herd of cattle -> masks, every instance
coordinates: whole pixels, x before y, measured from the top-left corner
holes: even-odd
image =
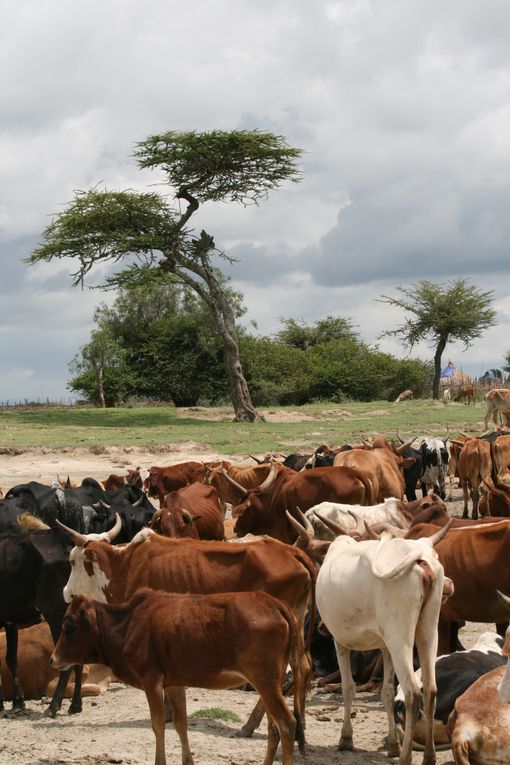
[[[304,753],[306,695],[313,671],[340,672],[345,711],[338,749],[353,749],[351,710],[358,682],[380,690],[388,721],[388,753],[409,765],[413,748],[423,748],[425,764],[435,762],[435,746],[451,745],[457,765],[510,763],[510,673],[505,670],[510,651],[510,632],[505,636],[510,610],[510,433],[497,429],[478,437],[463,432],[453,437],[386,441],[383,437],[334,448],[322,445],[309,455],[267,456],[248,467],[226,462],[189,462],[108,476],[104,481],[86,477],[79,486],[31,482],[8,489],[0,503],[0,614],[8,674],[2,661],[1,705],[11,697],[14,711],[24,709],[24,696],[47,694],[50,681],[55,688],[46,714],[56,716],[74,670],[70,713],[81,712],[83,664],[106,665],[119,679],[146,692],[156,743],[156,765],[165,764],[164,728],[170,714],[181,742],[183,764],[193,763],[187,736],[185,687],[230,688],[249,682],[261,696],[241,733],[251,736],[266,711],[269,724],[265,764],[272,763],[280,740],[284,765],[293,763],[294,740]],[[493,622],[497,629],[469,651],[458,650],[458,628],[464,621]],[[464,495],[463,518],[451,518],[445,502],[457,476]],[[283,688],[288,664],[292,668],[293,712],[284,701]],[[92,694],[100,688],[91,675],[83,689]],[[395,698],[395,673],[400,684]]]

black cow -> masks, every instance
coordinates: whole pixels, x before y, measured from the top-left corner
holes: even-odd
[[[448,718],[454,707],[456,701],[479,677],[497,667],[507,663],[507,657],[502,655],[503,638],[495,633],[486,632],[482,634],[474,647],[469,650],[458,651],[437,658],[435,668],[437,687],[437,699],[434,717],[434,739],[437,746],[449,746],[449,737],[446,730],[446,725]],[[394,704],[394,715],[396,724],[402,736],[405,725],[405,703],[403,693],[399,686]],[[424,720],[421,715],[414,733],[414,743],[418,748],[422,748],[425,740]],[[417,669],[416,676],[417,680],[421,688],[421,671]]]
[[[0,626],[5,626],[7,642],[7,664],[13,678],[13,710],[24,709],[24,701],[17,675],[17,628],[37,623],[44,617],[48,623],[54,640],[58,639],[66,606],[62,592],[70,572],[68,557],[72,545],[66,535],[55,529],[49,530],[35,516],[24,516],[10,530],[0,536],[0,580],[2,584],[0,591]],[[70,671],[61,674],[47,713],[53,717],[60,707]],[[75,689],[69,712],[81,712],[81,668],[75,668]],[[3,692],[0,703],[3,709]]]

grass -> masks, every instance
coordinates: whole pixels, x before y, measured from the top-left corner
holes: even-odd
[[[189,715],[190,718],[201,718],[219,720],[238,723],[241,722],[241,718],[237,714],[232,711],[220,708],[210,708],[198,710]]]
[[[286,453],[322,443],[335,444],[358,440],[362,437],[378,434],[394,437],[397,427],[402,436],[425,435],[445,436],[448,426],[451,432],[466,431],[479,432],[483,430],[484,405],[445,404],[426,399],[399,403],[383,401],[365,403],[355,402],[340,405],[326,402],[297,407],[261,408],[260,412],[267,417],[266,423],[240,424],[232,421],[232,410],[227,407],[179,409],[170,406],[160,407],[100,409],[94,408],[60,408],[8,409],[0,410],[0,445],[4,450],[44,447],[51,449],[87,447],[99,454],[105,446],[133,446],[143,448],[161,448],[168,444],[184,444],[191,441],[219,454],[279,451]]]

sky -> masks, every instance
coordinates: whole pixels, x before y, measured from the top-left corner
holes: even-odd
[[[498,322],[467,350],[460,344],[448,345],[444,355],[471,376],[501,365],[510,346],[510,160],[510,4],[505,0],[314,0],[197,0],[190,4],[169,0],[95,0],[0,0],[0,89],[2,108],[0,129],[0,401],[67,400],[68,363],[90,336],[95,306],[114,297],[98,290],[71,287],[72,261],[27,266],[23,261],[41,240],[41,232],[77,191],[99,186],[153,191],[161,176],[138,169],[132,157],[134,143],[148,135],[169,130],[258,129],[284,135],[290,144],[303,150],[301,183],[283,185],[258,207],[207,203],[194,218],[195,225],[214,234],[216,245],[238,260],[228,272],[248,308],[244,320],[262,334],[275,333],[285,317],[314,322],[328,315],[350,316],[365,340],[401,357],[406,353],[397,340],[378,336],[402,323],[402,312],[376,300],[424,278],[442,284],[463,276],[480,289],[493,291]],[[431,348],[421,344],[412,355],[431,359]],[[104,274],[99,270],[92,273],[89,286],[99,285]]]

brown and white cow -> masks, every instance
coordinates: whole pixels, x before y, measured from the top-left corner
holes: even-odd
[[[294,737],[299,741],[300,751],[304,755],[303,710],[301,705],[307,679],[302,673],[301,657],[304,652],[303,639],[295,618],[288,606],[264,592],[244,592],[201,595],[171,594],[142,589],[128,603],[110,605],[80,597],[74,599],[65,616],[62,632],[51,659],[52,666],[63,670],[78,662],[94,660],[112,666],[120,680],[146,692],[156,743],[155,765],[166,765],[164,690],[172,700],[173,724],[180,738],[183,765],[194,765],[187,734],[186,686],[219,689],[232,688],[249,681],[259,692],[268,713],[268,738],[264,763],[271,765],[281,736],[283,765],[293,765]],[[282,694],[282,687],[288,661],[294,673],[294,715],[289,711]]]
[[[194,483],[189,486],[171,492],[165,496],[163,506],[155,512],[149,526],[164,536],[180,538],[187,537],[198,539],[221,540],[225,538],[223,518],[224,513],[215,488],[201,483]]]
[[[498,688],[506,667],[500,667],[485,674],[469,687],[456,701],[454,710],[448,721],[448,733],[451,740],[455,765],[507,765],[510,761],[510,705],[504,703],[498,696]]]
[[[408,400],[413,399],[413,394],[412,390],[408,389],[406,389],[399,394],[396,399],[395,402],[396,403],[400,402],[404,400]]]
[[[71,573],[63,594],[67,603],[76,595],[84,595],[104,602],[119,603],[126,601],[141,587],[180,593],[212,593],[262,590],[286,602],[294,612],[300,630],[304,631],[304,621],[308,603],[314,608],[315,568],[306,553],[299,549],[268,538],[236,545],[225,542],[165,538],[148,529],[140,531],[129,544],[117,547],[92,535],[82,535],[59,524],[77,545],[70,552]],[[252,714],[249,721],[243,728],[244,735],[251,735],[261,717]],[[301,659],[304,674],[310,670],[309,658],[304,653]],[[262,711],[259,704],[256,712]],[[114,529],[108,533],[113,537]]]

